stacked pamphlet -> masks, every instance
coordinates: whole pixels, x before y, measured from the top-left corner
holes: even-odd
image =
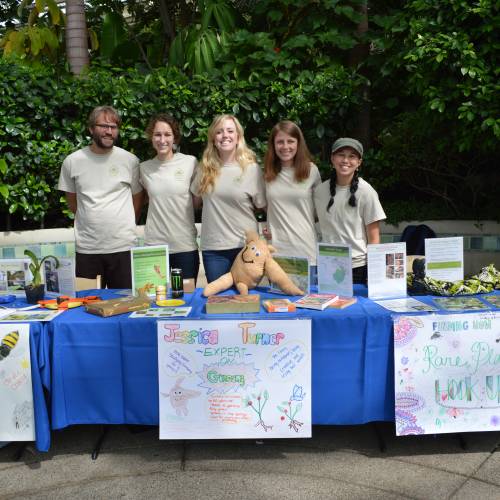
[[[357,302],[357,298],[355,297],[339,297],[339,299],[328,306],[330,308],[343,309]]]
[[[318,310],[323,310],[339,299],[339,296],[335,294],[308,294],[295,301],[296,307],[303,308]]]
[[[296,305],[288,299],[284,298],[282,299],[270,299],[264,300],[262,304],[266,311],[270,313],[281,312],[292,312],[296,311]]]

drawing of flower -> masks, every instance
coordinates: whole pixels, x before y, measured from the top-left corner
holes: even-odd
[[[500,423],[500,416],[496,415],[492,415],[490,419],[490,424],[493,426],[498,426]]]

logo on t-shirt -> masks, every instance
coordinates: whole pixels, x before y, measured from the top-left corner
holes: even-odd
[[[119,175],[119,166],[115,165],[111,165],[109,168],[109,174],[111,177],[115,177]]]
[[[243,176],[241,175],[239,176],[234,178],[233,183],[237,184],[241,184],[243,180]]]
[[[180,168],[175,171],[174,176],[177,181],[182,181],[184,177],[184,173],[182,169]]]

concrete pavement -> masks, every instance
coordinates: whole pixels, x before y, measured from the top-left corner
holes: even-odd
[[[158,428],[151,428],[135,433],[128,426],[110,426],[97,460],[91,460],[91,452],[99,434],[100,426],[75,426],[53,433],[53,444],[48,454],[26,449],[19,461],[12,460],[20,444],[12,444],[0,450],[0,499],[63,499],[70,498],[95,499],[135,498],[188,499],[332,499],[396,498],[441,499],[500,499],[500,432],[468,433],[460,436],[452,435],[395,437],[393,424],[381,423],[358,426],[313,426],[313,439],[264,440],[261,445],[253,440],[205,441],[158,441]],[[380,451],[380,441],[385,442],[386,450]]]

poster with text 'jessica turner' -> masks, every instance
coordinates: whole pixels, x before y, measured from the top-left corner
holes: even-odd
[[[395,402],[396,435],[423,434],[500,430],[500,314],[493,312],[476,312],[478,313],[418,316],[397,316],[394,323]]]
[[[160,419],[160,439],[306,438],[311,436],[311,320],[183,320],[158,322],[158,348]]]

